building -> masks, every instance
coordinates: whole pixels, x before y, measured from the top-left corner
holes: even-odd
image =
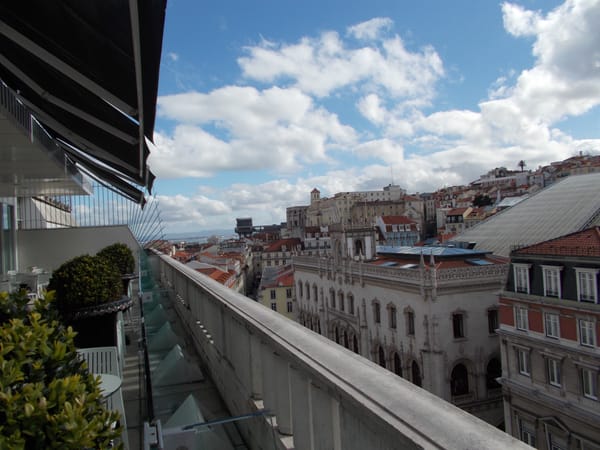
[[[381,245],[394,246],[414,246],[420,239],[421,231],[419,223],[405,216],[380,216],[375,218],[375,224],[380,236],[379,242]]]
[[[504,282],[508,266],[505,259],[492,256],[488,252],[446,247],[377,247],[376,253],[374,231],[369,228],[330,228],[333,250],[331,258],[301,256],[293,258],[300,322],[307,327],[422,387],[436,395],[461,407],[497,426],[503,422],[501,389],[494,379],[500,376],[500,355],[497,334],[497,295]]]
[[[301,250],[301,240],[297,238],[290,238],[288,239],[280,239],[265,246],[260,256],[263,264],[261,265],[262,271],[266,268],[290,265],[292,254]]]
[[[257,301],[263,305],[279,313],[292,320],[296,320],[297,316],[297,307],[295,295],[295,289],[293,269],[291,265],[276,267],[268,267],[263,270]]]
[[[463,207],[459,208],[454,208],[450,210],[446,213],[445,232],[446,234],[455,233],[459,233],[463,232],[466,228],[466,218],[469,216],[473,209],[472,207]]]
[[[506,431],[538,449],[600,449],[600,406],[598,394],[598,385],[600,369],[600,351],[598,339],[600,328],[599,290],[598,275],[600,271],[600,227],[594,227],[512,251],[509,275],[505,290],[500,294],[500,330],[503,372],[502,379],[506,427]]]
[[[245,218],[236,218],[236,226],[234,231],[238,234],[240,238],[244,237],[248,237],[252,235],[254,231],[253,223],[252,218],[247,217]]]

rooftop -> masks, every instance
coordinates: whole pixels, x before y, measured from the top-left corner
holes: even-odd
[[[486,249],[497,255],[508,257],[512,248],[516,246],[530,245],[578,231],[600,224],[600,173],[571,176],[540,191],[514,206],[499,213],[457,236],[454,240],[462,242],[474,242],[476,249]]]
[[[553,239],[515,250],[513,254],[548,255],[573,256],[587,256],[600,257],[600,226],[596,226],[582,231],[572,233],[568,235]]]

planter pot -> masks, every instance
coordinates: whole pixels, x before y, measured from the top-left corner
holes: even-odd
[[[116,331],[115,324],[117,313],[125,310],[132,306],[133,300],[125,296],[118,300],[103,304],[79,308],[74,308],[67,311],[63,310],[61,313],[67,324],[71,326],[77,333],[75,340],[76,346],[80,348],[111,346],[116,346]]]
[[[131,281],[138,278],[139,277],[135,274],[125,274],[121,276],[121,277],[123,288],[123,295],[128,296],[129,296],[129,285]]]

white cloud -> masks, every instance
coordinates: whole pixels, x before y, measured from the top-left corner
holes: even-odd
[[[355,143],[357,137],[355,131],[340,122],[337,116],[314,104],[311,98],[296,89],[283,89],[275,87],[262,91],[252,87],[227,86],[205,94],[194,92],[162,97],[158,100],[158,115],[179,122],[171,133],[159,132],[155,133],[156,150],[151,153],[150,163],[158,176],[168,178],[189,176],[196,177],[207,177],[219,171],[265,169],[280,173],[289,173],[299,170],[306,164],[329,161],[328,151],[333,148],[344,148]],[[206,128],[215,129],[211,134]]]
[[[361,157],[367,159],[379,159],[390,164],[401,163],[403,160],[403,149],[401,145],[394,141],[389,139],[379,139],[362,143],[354,148],[354,152]]]
[[[219,228],[224,221],[231,220],[232,211],[230,207],[221,201],[207,198],[201,195],[192,196],[182,195],[169,196],[159,195],[155,198],[159,202],[161,213],[161,219],[169,229],[179,230],[205,228]]]
[[[290,83],[306,93],[319,97],[325,97],[340,89],[347,87],[362,88],[371,92],[379,90],[397,100],[408,99],[418,99],[424,104],[430,101],[434,94],[434,84],[444,73],[443,65],[439,56],[432,47],[426,47],[417,52],[411,52],[407,50],[401,38],[397,35],[387,39],[378,39],[369,46],[352,48],[342,41],[337,32],[323,32],[318,38],[303,37],[297,44],[277,44],[270,42],[264,42],[246,49],[248,55],[237,60],[246,78],[267,83]],[[376,31],[391,24],[390,19],[380,18],[349,28],[355,34],[377,38]]]
[[[179,57],[179,55],[177,53],[173,52],[168,52],[167,55],[170,60],[174,62],[178,61]]]
[[[531,36],[536,34],[538,25],[541,19],[541,16],[539,12],[525,10],[522,6],[509,3],[502,3],[503,20],[505,29],[511,34],[515,36]]]
[[[378,17],[379,18],[374,18],[364,22],[348,27],[347,32],[351,35],[358,39],[365,40],[373,40],[379,37],[381,32],[384,30],[388,30],[393,26],[393,22],[390,18]]]

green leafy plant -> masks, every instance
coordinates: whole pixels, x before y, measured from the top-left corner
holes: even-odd
[[[105,258],[118,268],[119,273],[122,275],[130,274],[134,272],[135,267],[135,263],[132,251],[128,246],[122,243],[115,243],[104,248],[97,253],[97,256]]]
[[[12,308],[12,318],[4,316],[0,326],[0,449],[19,449],[58,448],[62,449],[109,448],[122,432],[118,425],[119,413],[107,410],[102,404],[98,378],[88,373],[84,361],[78,358],[73,341],[75,334],[71,327],[67,328],[58,321],[50,305],[54,296],[50,291],[45,298],[36,302],[30,310],[26,303],[26,295],[22,292],[14,294],[0,293],[0,305],[5,313],[7,304],[12,302],[19,306]]]
[[[53,272],[47,290],[56,290],[56,306],[61,311],[90,306],[99,305],[119,299],[122,294],[121,276],[116,268],[105,258],[95,256],[83,255],[66,262]]]

